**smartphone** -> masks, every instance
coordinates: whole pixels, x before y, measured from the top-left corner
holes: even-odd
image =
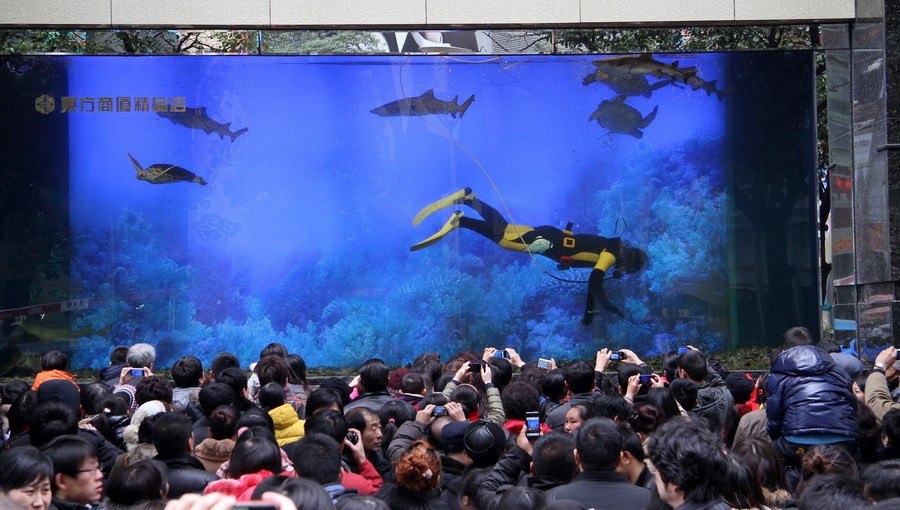
[[[537,367],[540,368],[546,369],[550,369],[552,365],[552,360],[550,359],[543,358],[539,358],[537,362]]]
[[[509,353],[505,350],[504,350],[499,349],[495,351],[494,357],[509,359],[510,357]]]
[[[481,367],[486,365],[486,363],[482,361],[477,361],[479,362],[472,362],[470,363],[469,372],[474,373],[480,373],[481,371]]]
[[[436,417],[444,416],[448,413],[446,413],[446,408],[443,406],[436,406],[433,410],[433,416]]]
[[[622,357],[620,351],[615,351],[610,354],[610,360],[612,361],[616,361],[621,360]]]
[[[139,368],[132,368],[130,372],[131,376],[134,377],[143,377],[144,375],[144,370]]]
[[[348,431],[346,438],[351,443],[355,445],[359,442],[359,438],[358,434],[352,431]]]
[[[689,351],[690,349],[686,347],[679,347],[677,351],[677,354],[681,355]]]
[[[651,382],[652,378],[652,374],[641,374],[639,377],[641,383]]]
[[[525,426],[526,428],[526,438],[530,440],[535,440],[540,437],[541,433],[540,422],[540,413],[535,411],[531,412],[526,412]]]
[[[237,502],[230,508],[233,510],[278,510],[278,507],[274,504],[269,502],[261,501],[244,501],[242,502]]]

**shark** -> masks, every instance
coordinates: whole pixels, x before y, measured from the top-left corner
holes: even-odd
[[[249,130],[245,127],[236,131],[231,131],[231,123],[221,123],[214,120],[207,115],[207,107],[202,107],[196,108],[190,107],[186,107],[184,112],[157,112],[160,116],[169,120],[174,124],[184,126],[189,128],[202,130],[208,134],[213,133],[218,134],[222,140],[226,136],[230,137],[232,142]]]
[[[734,88],[722,89],[716,88],[716,80],[708,81],[703,80],[698,76],[694,75],[689,77],[685,83],[695,91],[701,89],[705,91],[708,96],[715,94],[719,101],[722,101],[724,97],[732,92]]]
[[[458,104],[458,95],[451,101],[446,101],[435,98],[433,88],[419,96],[410,98],[403,98],[372,109],[371,113],[381,116],[418,116],[442,114],[449,114],[454,118],[463,116],[476,97],[472,94],[462,105]]]
[[[678,68],[679,61],[675,61],[669,64],[654,60],[651,54],[643,54],[638,56],[621,56],[595,60],[591,62],[599,69],[608,69],[631,74],[646,75],[651,75],[658,79],[667,76],[673,80],[678,82],[685,83],[688,78],[697,72],[696,68],[690,67]]]
[[[106,336],[112,328],[113,324],[99,330],[88,327],[82,328],[74,331],[67,328],[55,328],[24,321],[20,321],[17,325],[22,328],[25,332],[41,340],[47,341],[78,338],[94,336]]]

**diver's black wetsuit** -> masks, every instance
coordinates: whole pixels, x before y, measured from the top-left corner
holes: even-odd
[[[475,219],[463,216],[459,218],[459,226],[478,233],[508,250],[540,254],[555,261],[564,267],[594,267],[589,278],[587,301],[585,313],[582,320],[583,324],[590,324],[593,318],[594,302],[599,302],[603,308],[620,316],[624,316],[620,309],[608,300],[603,289],[603,281],[605,274],[621,257],[622,243],[619,238],[610,238],[589,234],[577,234],[551,226],[542,226],[534,227],[510,224],[499,212],[476,197],[472,196],[466,198],[463,203],[480,214],[484,220]],[[549,241],[549,247],[538,249],[531,248],[541,239]]]

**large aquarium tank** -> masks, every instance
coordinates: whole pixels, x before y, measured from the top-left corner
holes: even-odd
[[[599,347],[628,348],[647,356],[689,345],[717,351],[774,343],[786,328],[800,324],[818,330],[815,209],[815,127],[813,54],[802,50],[665,55],[361,56],[198,56],[138,57],[56,56],[0,58],[0,127],[0,319],[0,372],[52,348],[69,353],[73,368],[106,366],[113,346],[145,342],[157,346],[159,367],[192,353],[207,364],[220,351],[234,352],[246,365],[270,342],[281,342],[312,366],[352,366],[374,356],[399,365],[428,350],[449,356],[463,349],[515,347],[525,358],[589,358]]]

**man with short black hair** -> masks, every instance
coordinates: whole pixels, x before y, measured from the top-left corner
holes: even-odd
[[[559,405],[548,412],[544,422],[551,430],[560,431],[565,423],[565,415],[573,405],[582,405],[589,406],[595,396],[594,392],[596,377],[595,371],[588,363],[581,361],[577,361],[565,369],[567,391],[570,396],[568,402]]]
[[[70,373],[66,372],[69,362],[68,356],[61,352],[53,350],[44,354],[41,359],[41,370],[36,376],[31,389],[37,391],[41,386],[45,382],[62,380],[66,381],[77,388],[74,375]]]
[[[622,436],[614,422],[605,418],[592,418],[583,423],[577,430],[574,455],[581,472],[569,483],[547,491],[547,503],[567,499],[574,500],[589,508],[616,510],[644,510],[647,506],[651,496],[647,489],[634,485],[623,475],[616,471],[622,455]]]
[[[299,477],[309,479],[321,485],[332,499],[332,503],[335,504],[349,497],[354,497],[360,493],[356,490],[346,488],[341,482],[343,473],[340,446],[334,439],[324,434],[316,433],[308,433],[297,442],[291,457],[295,471]]]
[[[62,435],[48,442],[41,450],[52,461],[54,468],[54,475],[51,482],[53,492],[52,507],[58,510],[89,510],[93,504],[101,499],[103,487],[103,475],[95,446],[88,441],[75,435]]]
[[[258,382],[260,388],[272,382],[276,383],[283,388],[285,395],[285,403],[290,404],[294,409],[299,417],[305,417],[305,395],[299,395],[294,393],[288,385],[288,369],[284,357],[272,354],[261,358],[256,364],[254,369],[254,373],[258,378]],[[259,394],[253,395],[252,383],[249,391],[253,398],[254,402],[258,402]],[[279,344],[269,344],[272,345],[281,345]]]
[[[870,465],[862,472],[861,478],[865,485],[865,492],[868,497],[876,502],[892,498],[900,497],[900,460],[895,459],[881,461]]]
[[[393,400],[393,396],[388,392],[388,384],[390,369],[381,359],[374,358],[367,361],[362,364],[359,369],[359,373],[358,388],[361,395],[344,407],[344,414],[357,407],[366,407],[378,413],[384,404]]]
[[[253,407],[259,407],[248,398],[249,393],[248,386],[248,378],[245,372],[241,369],[237,367],[229,367],[218,372],[216,381],[228,385],[234,390],[235,394],[234,406],[243,413]]]
[[[676,510],[730,510],[730,506],[722,498],[727,462],[725,455],[720,447],[721,439],[711,432],[704,424],[675,417],[651,435],[649,444],[650,458],[652,465],[650,471],[655,475],[657,488],[660,498]]]
[[[209,377],[209,381],[215,381],[221,371],[230,368],[240,368],[240,364],[238,358],[233,354],[229,352],[221,352],[213,358],[210,364]]]
[[[476,495],[477,508],[497,509],[499,502],[505,493],[516,485],[523,473],[530,474],[527,480],[527,485],[536,490],[547,491],[570,483],[577,473],[578,467],[574,458],[575,442],[572,434],[561,432],[553,432],[542,436],[532,443],[526,436],[524,426],[515,443],[493,467]]]
[[[99,370],[98,375],[98,379],[113,389],[119,383],[122,369],[127,367],[126,359],[128,350],[128,346],[117,346],[110,352],[110,362],[108,366]]]
[[[39,448],[56,437],[63,435],[76,435],[89,442],[97,453],[104,474],[108,475],[122,451],[94,429],[78,429],[78,423],[81,418],[81,412],[77,389],[66,381],[57,380],[44,383],[38,391],[38,405],[29,417],[29,434],[19,435],[12,445],[13,447],[31,444]]]
[[[175,386],[172,393],[172,409],[175,411],[185,411],[188,407],[189,403],[197,401],[200,388],[203,382],[204,374],[201,361],[195,356],[189,355],[183,357],[176,361],[172,369],[171,375]]]
[[[634,413],[634,407],[624,397],[617,395],[600,394],[594,398],[592,402],[587,407],[589,418],[607,418],[612,420],[617,423],[628,423]]]
[[[173,391],[170,381],[160,376],[152,375],[142,377],[135,387],[135,403],[139,406],[151,401],[159,401],[171,405],[173,395]]]
[[[332,410],[325,410],[315,413],[307,419],[304,425],[304,437],[313,434],[324,434],[338,442],[341,451],[349,450],[357,466],[358,473],[352,472],[347,464],[342,464],[343,474],[341,480],[342,485],[348,488],[356,489],[360,494],[367,495],[375,494],[384,485],[384,481],[373,464],[366,458],[361,431],[349,429],[346,421],[340,412]],[[351,431],[356,434],[357,442],[353,443],[348,440],[347,435]],[[299,455],[295,446],[294,456]]]
[[[623,474],[631,483],[649,490],[651,494],[657,490],[654,476],[650,472],[645,462],[646,456],[640,436],[627,424],[619,424],[619,431],[622,435],[622,454],[617,471]]]
[[[40,448],[54,438],[64,435],[77,435],[79,418],[70,407],[60,402],[49,401],[38,405],[30,415],[28,435],[31,445]]]
[[[395,397],[415,407],[419,405],[426,393],[425,374],[411,372],[406,374],[402,377],[400,386],[401,392]]]
[[[707,357],[700,351],[695,349],[689,349],[679,356],[678,364],[679,368],[678,372],[679,377],[691,380],[699,386],[697,394],[697,405],[692,409],[693,413],[702,418],[708,423],[711,431],[721,435],[727,418],[734,405],[734,400],[723,379],[716,373],[708,369]]]
[[[191,423],[189,418],[182,413],[167,412],[159,415],[153,424],[152,437],[157,453],[154,459],[164,463],[168,469],[169,498],[177,498],[187,493],[202,493],[208,483],[219,478],[214,474],[206,471],[201,461],[191,455],[194,443],[191,431]]]
[[[858,479],[836,474],[821,474],[813,477],[803,491],[797,503],[797,507],[801,510],[853,510],[867,508],[871,505],[865,493],[862,482]]]
[[[235,393],[231,387],[223,383],[215,382],[202,388],[198,393],[198,403],[203,416],[198,420],[194,421],[193,426],[193,435],[197,445],[207,439],[209,431],[209,418],[214,410],[221,405],[233,405],[235,398]]]

